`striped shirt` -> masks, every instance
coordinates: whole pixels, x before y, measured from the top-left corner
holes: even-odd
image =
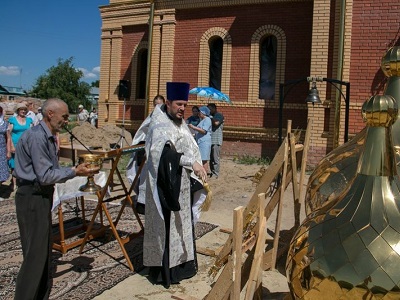
[[[223,129],[224,117],[222,113],[216,112],[213,116],[213,120],[220,122],[219,125],[214,125],[214,121],[213,123],[211,137],[211,144],[214,145],[222,145],[223,139]]]

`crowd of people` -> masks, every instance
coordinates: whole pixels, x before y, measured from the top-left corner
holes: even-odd
[[[194,136],[199,146],[203,165],[207,171],[208,176],[218,179],[220,168],[220,150],[223,139],[223,130],[224,118],[223,114],[217,111],[217,107],[215,103],[210,103],[206,106],[199,107],[193,105],[192,114],[186,121]]]
[[[168,287],[195,275],[198,271],[196,253],[194,227],[200,216],[201,204],[205,201],[207,192],[204,187],[209,177],[219,175],[219,151],[222,141],[223,115],[218,112],[215,104],[192,108],[192,116],[185,121],[184,116],[189,96],[189,84],[184,82],[166,82],[166,99],[158,94],[154,99],[154,109],[141,125],[133,139],[133,145],[143,144],[142,151],[135,152],[127,168],[127,178],[132,182],[139,165],[143,164],[138,187],[135,192],[138,196],[137,202],[142,204],[145,223],[143,246],[143,263],[147,268],[150,281]],[[51,287],[50,269],[51,239],[51,209],[55,184],[64,182],[76,176],[90,176],[98,172],[99,168],[89,169],[86,163],[71,167],[61,167],[58,160],[58,133],[68,123],[69,117],[67,104],[60,99],[48,99],[42,106],[39,114],[29,114],[28,106],[22,103],[17,105],[16,114],[7,121],[0,107],[0,167],[0,181],[5,181],[11,167],[15,189],[15,202],[23,256],[23,260],[16,282],[15,299],[49,299]],[[77,121],[82,122],[97,120],[97,113],[94,109],[90,114],[80,104]]]
[[[23,133],[30,128],[39,124],[43,119],[42,107],[37,107],[37,113],[34,112],[33,103],[32,101],[22,101],[16,105],[15,111],[12,116],[6,119],[4,108],[0,105],[0,183],[6,182],[11,177],[11,188],[14,192],[17,188],[16,179],[12,174],[15,167],[15,150],[19,140]],[[81,115],[87,114],[85,121],[89,121],[92,125],[97,127],[97,112],[95,107],[90,114],[83,108],[83,105],[79,105],[79,110],[80,112],[77,117],[78,121],[81,119]]]

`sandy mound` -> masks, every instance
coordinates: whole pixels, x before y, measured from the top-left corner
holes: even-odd
[[[116,143],[120,143],[120,139],[122,132],[121,128],[114,125],[107,125],[101,128],[96,128],[86,121],[83,125],[77,126],[72,129],[72,133],[86,146],[91,147],[100,147],[108,151],[111,147],[110,144]],[[123,132],[124,133],[123,146],[125,147],[132,144],[132,135],[125,129]],[[69,143],[70,136],[69,133],[60,134],[60,138],[61,142],[66,144]]]

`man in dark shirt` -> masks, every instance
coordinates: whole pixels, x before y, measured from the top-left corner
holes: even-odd
[[[210,167],[211,172],[210,177],[215,175],[215,178],[218,178],[220,171],[220,153],[223,140],[223,130],[224,118],[223,114],[217,111],[217,106],[213,103],[208,103],[208,107],[210,110],[212,124],[211,143]]]
[[[58,150],[56,138],[57,134],[68,122],[69,113],[67,104],[59,99],[49,99],[42,105],[43,120],[37,125],[24,132],[19,141],[16,148],[14,175],[17,179],[18,188],[15,197],[16,210],[22,248],[23,260],[16,282],[15,299],[48,299],[50,293],[51,285],[49,278],[50,270],[51,238],[51,212],[54,188],[55,183],[61,183],[76,176],[88,176],[98,172],[99,168],[88,169],[88,164],[84,163],[73,167],[60,167],[58,160]]]

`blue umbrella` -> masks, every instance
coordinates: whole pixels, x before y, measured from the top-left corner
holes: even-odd
[[[190,94],[194,94],[199,96],[208,98],[208,100],[213,99],[219,101],[226,102],[230,104],[232,104],[231,100],[230,100],[229,96],[214,88],[210,87],[195,87],[189,91]]]

